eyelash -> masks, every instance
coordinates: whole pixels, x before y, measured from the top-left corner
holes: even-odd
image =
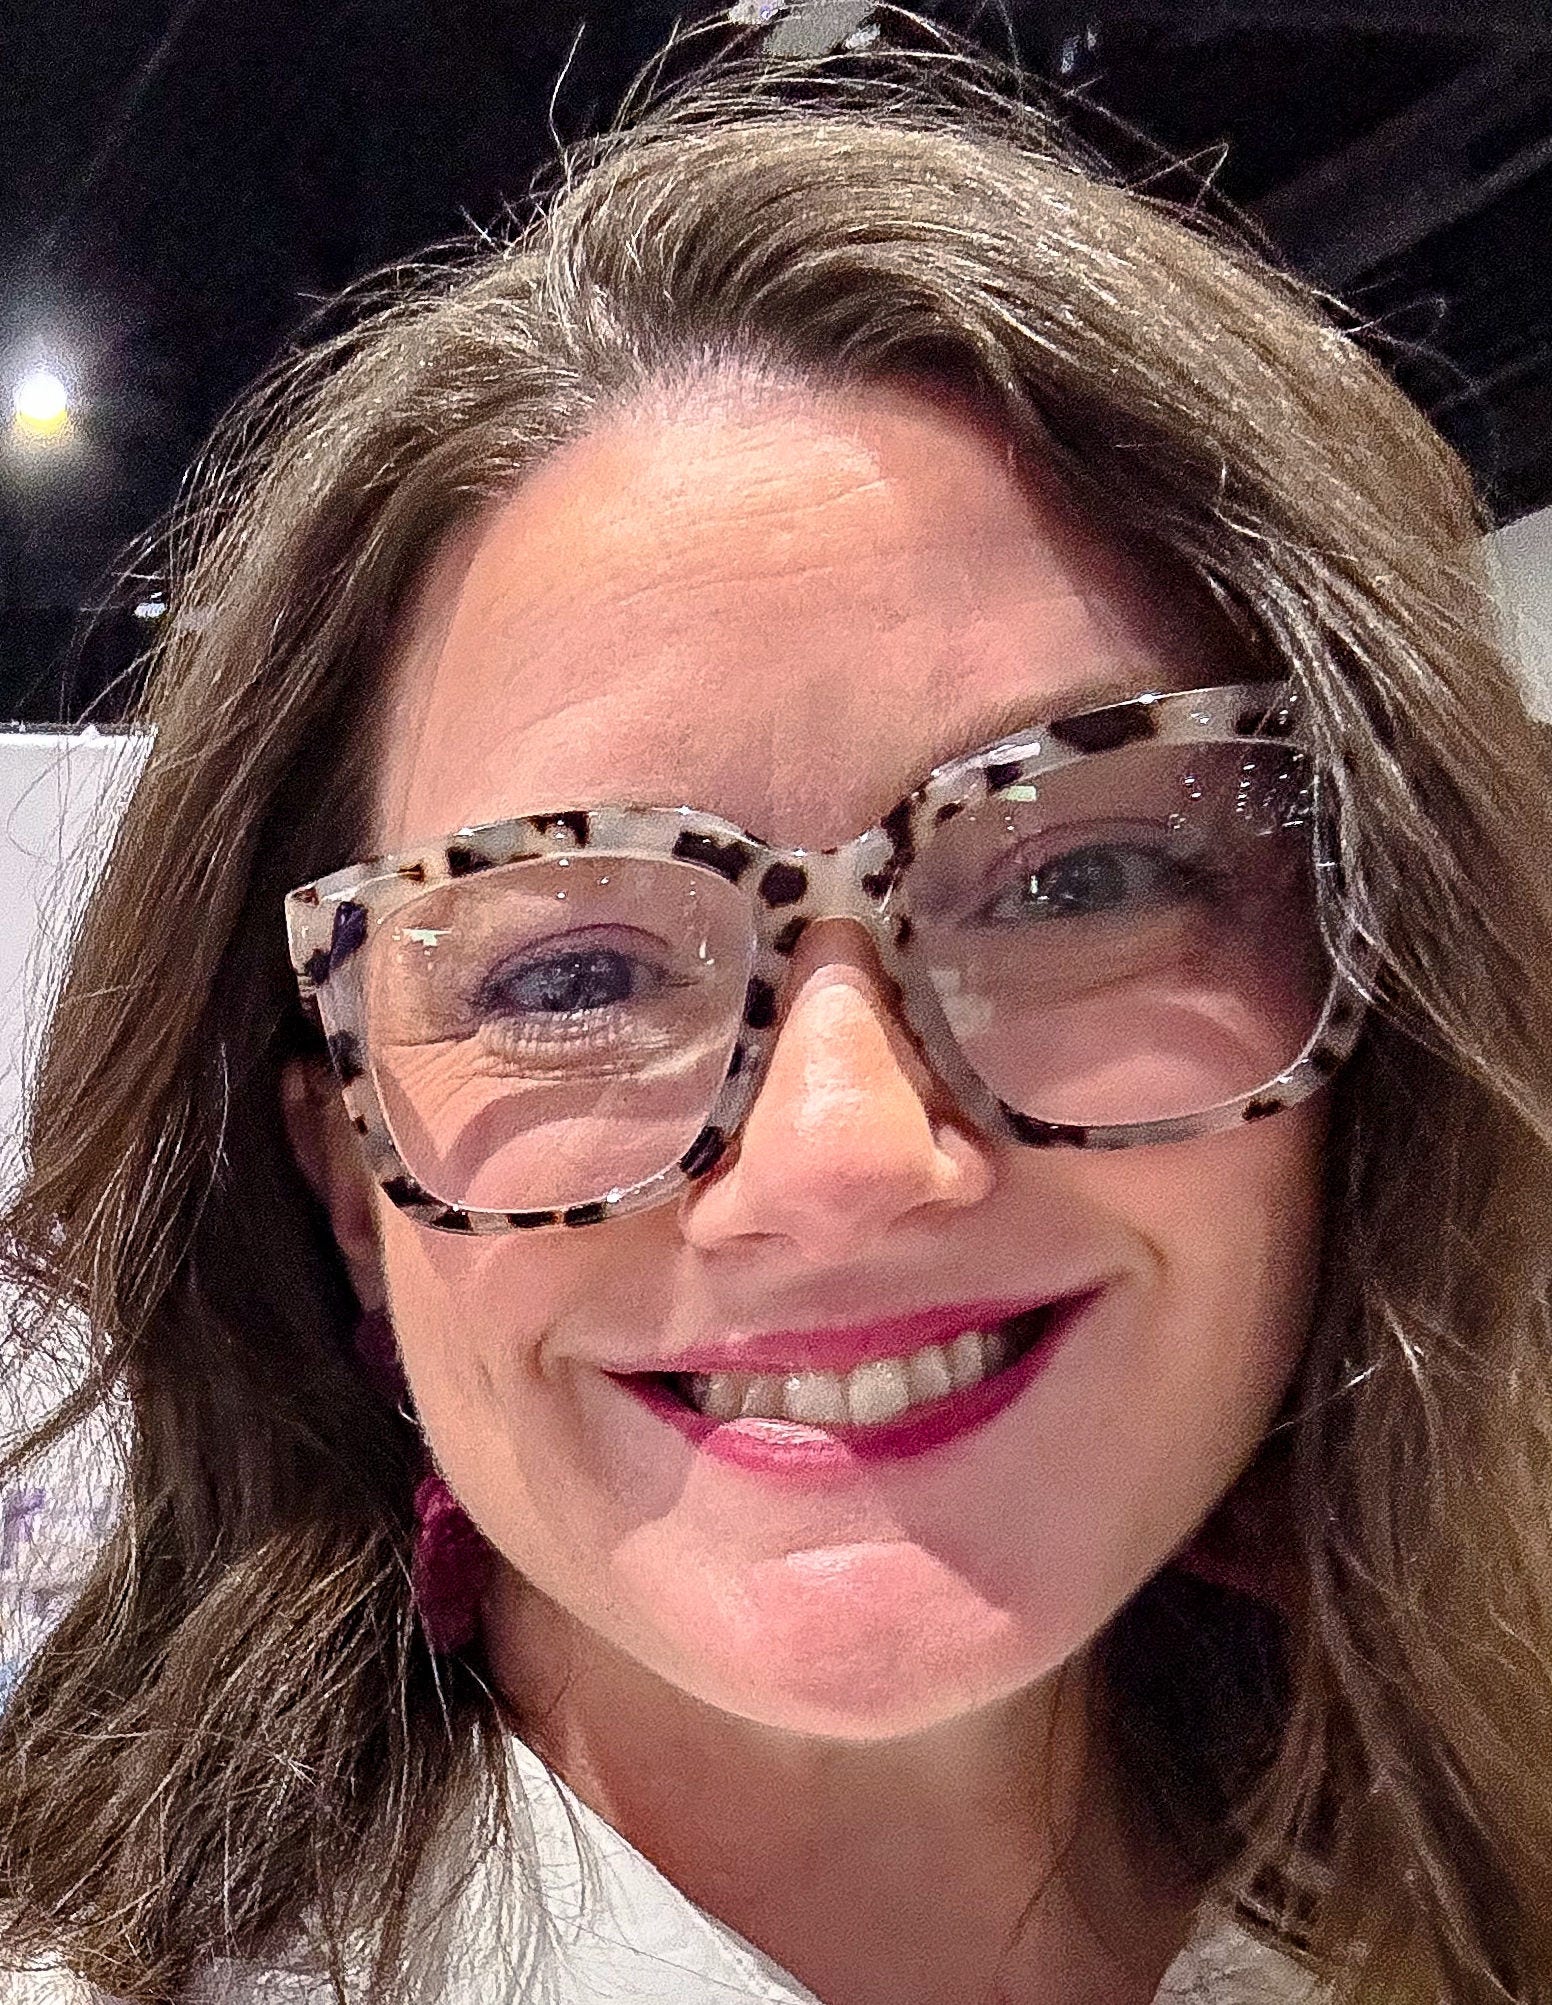
[[[1095,837],[1025,865],[1016,859],[1007,881],[974,915],[990,924],[1002,923],[991,917],[993,906],[1018,885],[1037,885],[1042,874],[1085,854],[1128,853],[1146,857],[1157,869],[1157,877],[1143,892],[1144,903],[1154,903],[1158,894],[1196,897],[1219,894],[1227,882],[1225,873],[1207,866],[1203,858],[1171,851],[1163,842],[1151,846],[1121,837],[1101,838]],[[1052,922],[1058,915],[1053,912],[1047,916]]]

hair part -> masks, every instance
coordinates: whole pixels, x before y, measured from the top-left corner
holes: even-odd
[[[566,441],[642,400],[901,379],[954,384],[1127,545],[1157,553],[1208,595],[1245,650],[1297,684],[1339,803],[1341,907],[1380,959],[1374,1020],[1334,1096],[1326,1267],[1304,1366],[1265,1453],[1279,1503],[1260,1529],[1301,1585],[1283,1614],[1165,1568],[1102,1639],[1104,1713],[1139,1824],[1195,1881],[1313,1960],[1354,2005],[1531,1998],[1552,1964],[1552,1559],[1546,1221],[1552,1201],[1552,902],[1541,866],[1552,845],[1540,754],[1497,635],[1476,546],[1483,525],[1458,460],[1314,299],[1235,239],[1112,181],[1048,117],[956,60],[876,64],[737,67],[701,79],[571,160],[558,188],[513,236],[394,278],[371,312],[281,369],[223,429],[173,530],[173,607],[143,715],[155,744],[80,932],[30,1108],[28,1181],[4,1219],[4,1259],[21,1296],[12,1356],[46,1358],[71,1319],[91,1332],[87,1375],[5,1464],[14,1472],[90,1414],[128,1402],[124,1514],[81,1595],[25,1674],[0,1723],[0,1956],[51,1954],[123,1999],[173,1998],[212,1954],[312,1958],[347,1997],[363,1958],[378,1996],[407,1996],[409,1919],[435,1845],[476,1814],[504,1814],[503,1726],[477,1657],[434,1659],[409,1594],[414,1433],[364,1379],[348,1337],[360,1305],[283,1132],[277,1077],[310,1043],[283,952],[282,893],[360,854],[373,812],[377,698],[406,602],[434,552]]]

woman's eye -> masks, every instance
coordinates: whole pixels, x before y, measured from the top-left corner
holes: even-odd
[[[1120,915],[1182,896],[1189,890],[1193,879],[1185,862],[1163,851],[1131,843],[1093,843],[1048,859],[1004,890],[983,909],[982,919],[995,923]]]
[[[618,950],[598,947],[561,951],[495,973],[482,984],[479,1000],[481,1012],[496,1015],[572,1015],[606,1009],[656,993],[665,981],[661,972]]]

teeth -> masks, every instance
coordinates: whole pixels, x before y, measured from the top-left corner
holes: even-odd
[[[911,1404],[908,1374],[903,1363],[892,1359],[870,1361],[855,1368],[846,1381],[847,1400],[852,1422],[859,1425],[879,1424],[895,1417]]]
[[[984,1334],[973,1330],[961,1333],[946,1348],[948,1368],[952,1385],[956,1389],[972,1384],[985,1374]]]
[[[905,1357],[869,1361],[846,1374],[804,1370],[780,1376],[717,1372],[690,1375],[681,1382],[691,1405],[712,1419],[773,1418],[814,1425],[879,1425],[910,1409],[980,1382],[1008,1364],[1016,1346],[1004,1332],[965,1331],[945,1345],[928,1345]]]
[[[783,1381],[783,1409],[786,1417],[795,1421],[810,1423],[845,1423],[849,1418],[846,1384],[837,1374],[812,1371],[791,1375]]]
[[[758,1376],[750,1379],[744,1392],[739,1417],[767,1417],[781,1408],[781,1381],[775,1377]]]
[[[688,1379],[687,1392],[692,1404],[708,1416],[721,1420],[728,1420],[739,1416],[742,1408],[743,1384],[734,1374],[694,1374]]]
[[[989,1376],[1005,1367],[1012,1354],[1013,1346],[1011,1339],[1000,1330],[985,1334],[983,1341],[983,1374]]]
[[[944,1396],[953,1389],[953,1380],[944,1351],[940,1346],[930,1345],[912,1355],[907,1361],[911,1398],[913,1405]]]

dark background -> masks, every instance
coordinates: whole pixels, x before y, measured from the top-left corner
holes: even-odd
[[[126,547],[161,516],[210,424],[324,299],[354,277],[520,204],[555,143],[596,130],[674,25],[726,20],[729,1],[559,0],[4,0],[0,45],[0,717],[37,722],[119,714],[150,624],[132,608],[155,600],[155,578],[121,578]],[[1259,220],[1292,264],[1345,297],[1383,361],[1464,452],[1500,522],[1552,501],[1552,0],[1454,6],[1442,0],[1001,0],[948,0],[922,10],[1024,65],[1070,93],[1081,124],[1100,106],[1192,164]],[[773,43],[815,51],[873,31],[873,10],[852,0],[741,0],[745,20],[764,7]],[[9,429],[11,383],[40,358],[59,366],[77,403],[67,436],[27,442]],[[1128,166],[1141,156],[1118,131],[1112,142]]]

